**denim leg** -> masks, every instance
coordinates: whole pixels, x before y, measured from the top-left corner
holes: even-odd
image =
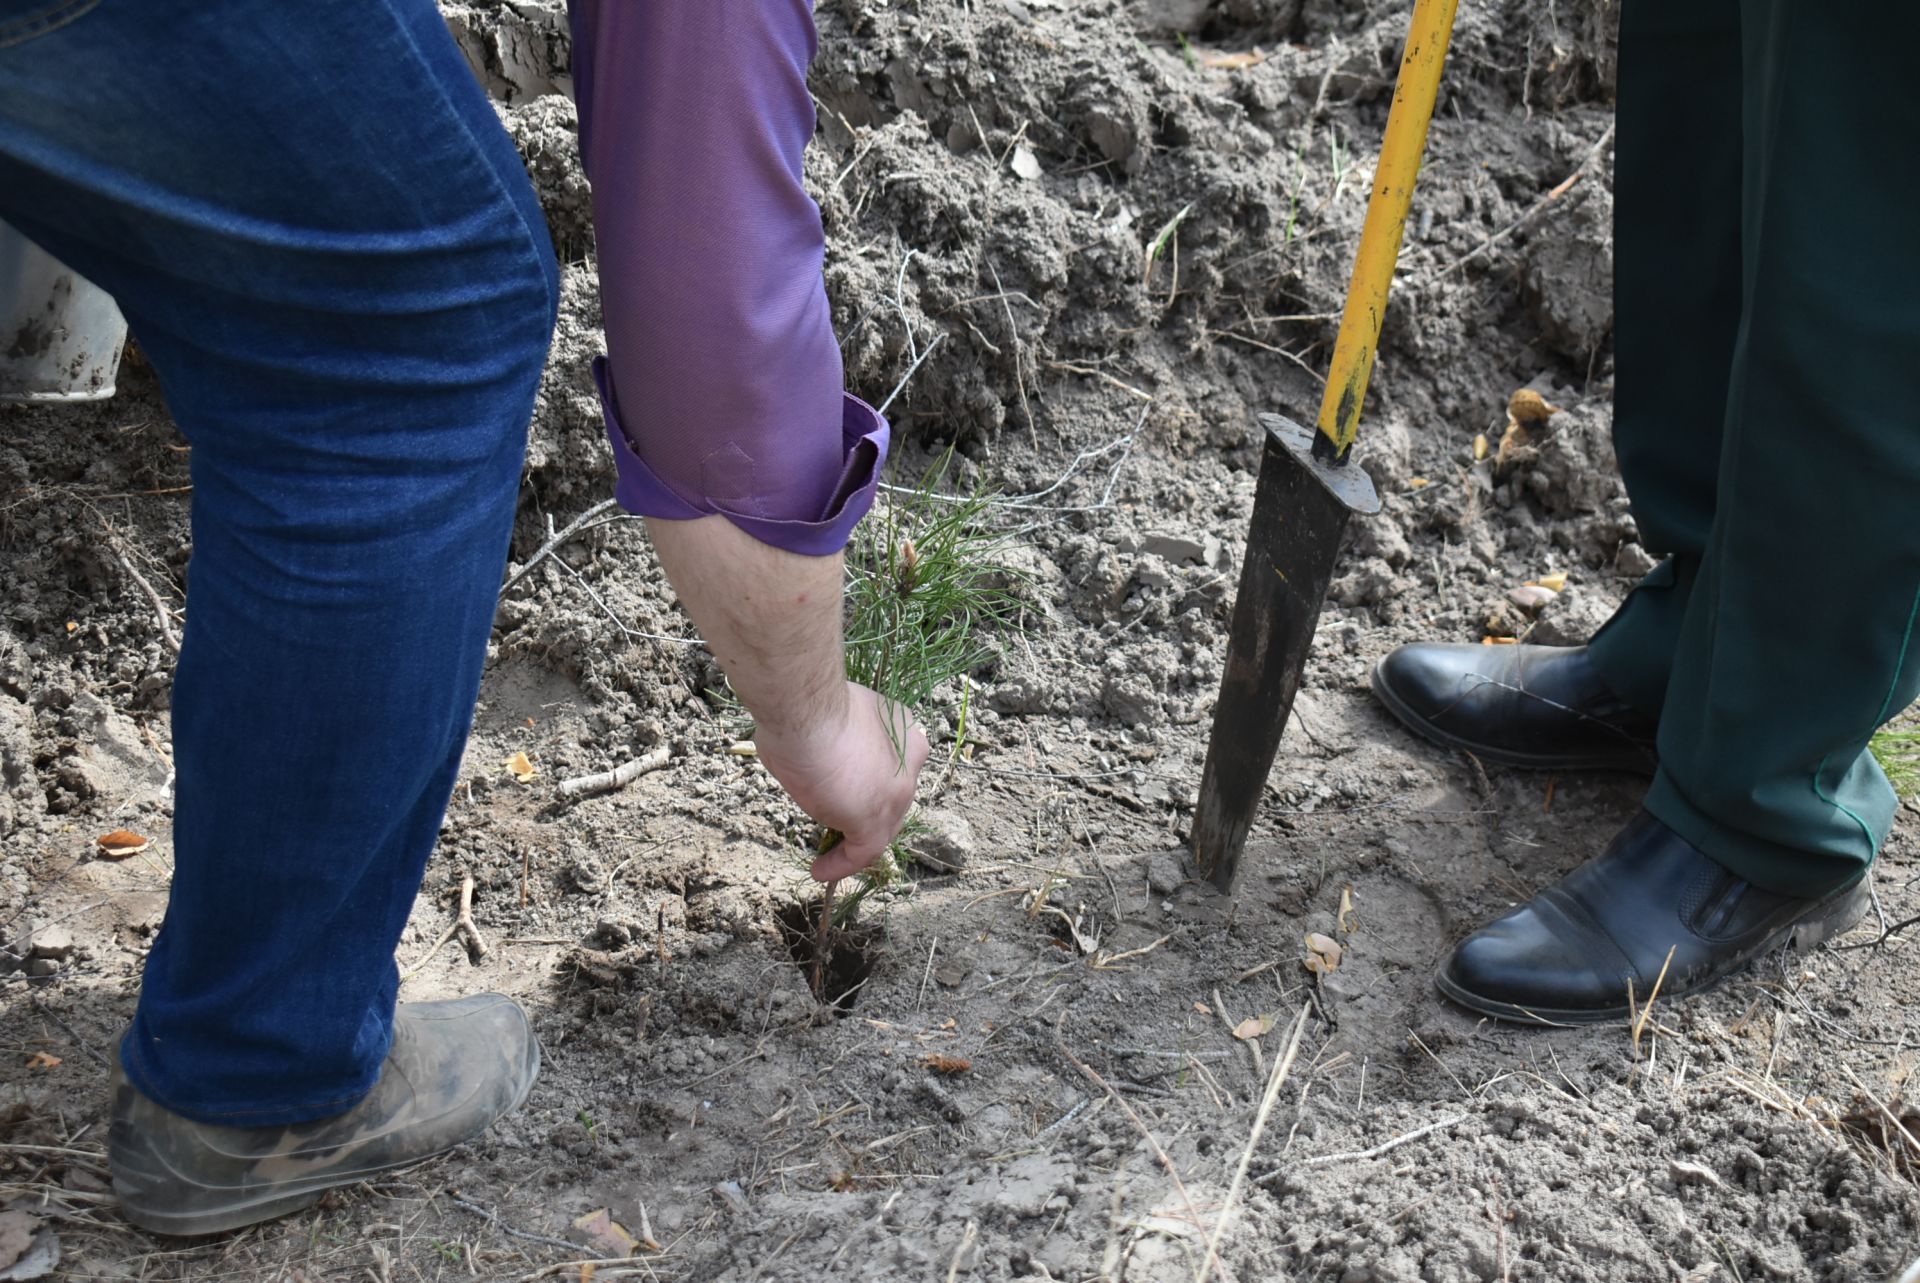
[[[375,1081],[389,1043],[397,977],[392,955],[429,855],[467,736],[511,524],[528,419],[557,303],[557,276],[545,227],[519,161],[430,0],[336,0],[295,10],[223,0],[109,0],[0,51],[0,214],[118,298],[192,447],[194,549],[174,700],[176,869],[166,921],[150,956],[134,1027],[120,1049],[129,1077],[157,1102],[202,1121],[279,1125],[342,1112]]]

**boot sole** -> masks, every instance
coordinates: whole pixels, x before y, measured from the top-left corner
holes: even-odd
[[[1718,974],[1686,990],[1661,990],[1661,997],[1678,998],[1708,991],[1756,962],[1783,947],[1806,951],[1847,932],[1865,916],[1872,902],[1865,876],[1848,889],[1799,918],[1777,929],[1749,953]],[[1637,1013],[1628,1005],[1599,1009],[1558,1009],[1547,1007],[1527,1007],[1478,996],[1449,979],[1443,970],[1435,974],[1435,985],[1446,999],[1477,1014],[1512,1023],[1548,1027],[1612,1023],[1630,1020]]]
[[[1375,697],[1396,719],[1418,736],[1442,747],[1470,753],[1479,758],[1500,765],[1532,770],[1585,771],[1613,771],[1650,776],[1658,760],[1650,749],[1640,756],[1613,755],[1531,754],[1471,741],[1436,727],[1401,699],[1382,676],[1383,659],[1373,669],[1369,682]]]
[[[119,1197],[122,1219],[148,1232],[177,1237],[191,1237],[234,1230],[297,1212],[317,1203],[326,1192],[432,1161],[475,1139],[495,1123],[522,1107],[538,1077],[543,1056],[536,1036],[532,1043],[532,1064],[518,1095],[501,1113],[473,1135],[435,1151],[385,1165],[342,1172],[330,1178],[323,1175],[277,1188],[264,1188],[247,1197],[224,1202],[213,1201],[227,1190],[198,1184],[183,1172],[169,1172],[174,1188],[205,1199],[209,1205],[191,1212],[176,1212],[131,1204],[123,1197]]]

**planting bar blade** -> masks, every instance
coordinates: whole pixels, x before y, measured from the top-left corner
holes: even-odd
[[[1190,842],[1201,872],[1223,891],[1232,889],[1245,843],[1298,689],[1349,516],[1378,513],[1381,504],[1367,472],[1318,458],[1313,447],[1315,432],[1279,415],[1260,415],[1266,440],[1222,683]]]

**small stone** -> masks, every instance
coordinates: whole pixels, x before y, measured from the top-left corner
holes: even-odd
[[[107,1194],[110,1189],[108,1183],[86,1170],[78,1167],[68,1167],[63,1175],[62,1184],[64,1188],[84,1193],[95,1194]]]
[[[1669,1170],[1676,1184],[1692,1184],[1705,1186],[1717,1189],[1723,1187],[1723,1182],[1716,1172],[1706,1166],[1685,1160],[1674,1159],[1669,1161]]]
[[[605,890],[606,874],[592,857],[583,855],[571,861],[566,871],[567,880],[575,891],[585,894],[593,894]]]
[[[721,1200],[731,1212],[737,1215],[746,1213],[749,1209],[749,1204],[743,1189],[738,1181],[730,1180],[715,1185],[712,1189],[713,1194]]]
[[[51,925],[36,929],[31,936],[30,956],[37,959],[66,960],[74,952],[75,944],[71,931],[63,926]]]
[[[1635,579],[1643,578],[1657,566],[1657,561],[1645,548],[1636,543],[1625,543],[1620,547],[1615,560],[1615,569],[1618,574]]]
[[[921,815],[920,822],[926,829],[909,840],[908,849],[916,857],[942,871],[957,871],[967,866],[978,849],[969,819],[957,812],[941,808],[932,808]]]
[[[1584,645],[1612,617],[1612,604],[1597,593],[1571,590],[1562,593],[1541,609],[1539,618],[1525,640],[1543,645],[1570,646]]]
[[[1175,893],[1188,879],[1182,858],[1178,853],[1157,853],[1148,858],[1147,878],[1150,889],[1155,895],[1169,896]]]
[[[1133,581],[1149,592],[1163,591],[1172,587],[1175,582],[1172,572],[1164,559],[1149,553],[1139,559],[1133,575]]]
[[[1157,555],[1171,562],[1201,562],[1207,559],[1207,546],[1204,540],[1168,533],[1146,534],[1141,540],[1140,551]]]

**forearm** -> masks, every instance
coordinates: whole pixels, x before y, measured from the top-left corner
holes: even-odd
[[[661,563],[689,615],[728,676],[734,691],[757,721],[761,737],[793,745],[839,728],[846,720],[847,697],[842,646],[843,556],[802,556],[762,543],[720,516],[681,521],[650,519],[647,524]]]

